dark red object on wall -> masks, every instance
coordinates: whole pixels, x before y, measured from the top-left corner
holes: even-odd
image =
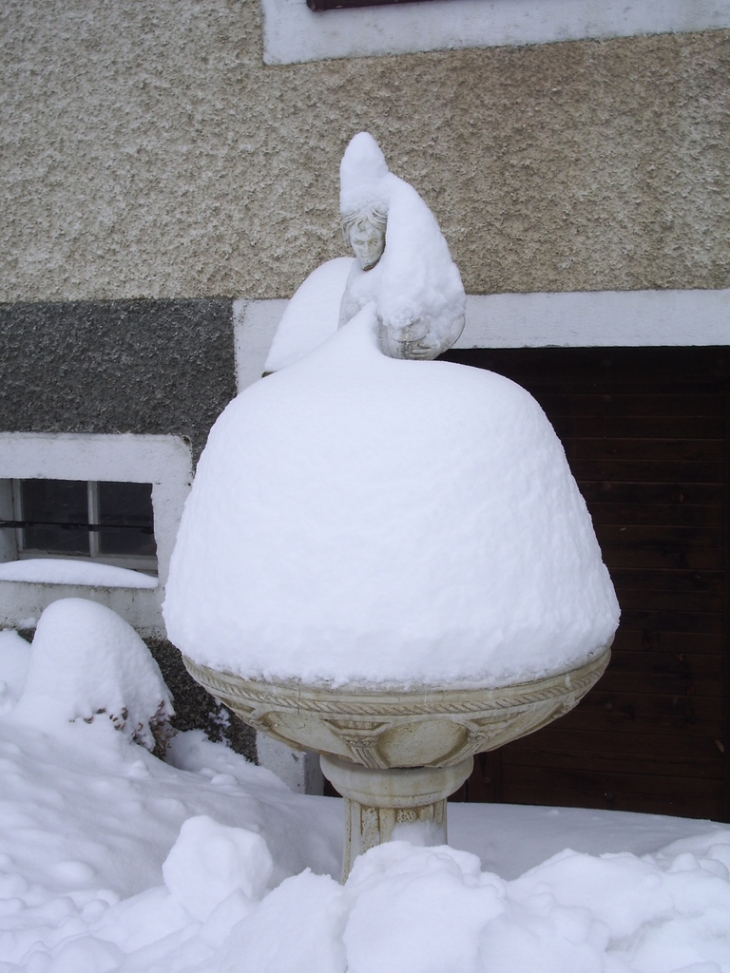
[[[397,3],[428,2],[428,0],[307,0],[307,4],[310,9],[314,11],[322,11],[346,8],[367,7],[386,5],[392,5]]]

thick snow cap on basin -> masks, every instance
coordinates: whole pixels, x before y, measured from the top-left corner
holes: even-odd
[[[378,350],[376,316],[370,305],[310,356],[248,388],[226,408],[211,431],[183,516],[170,571],[164,614],[170,640],[197,662],[251,678],[390,684],[461,682],[498,685],[537,677],[579,663],[610,641],[618,622],[618,604],[586,510],[556,435],[537,402],[519,386],[495,374],[447,362],[391,359]]]

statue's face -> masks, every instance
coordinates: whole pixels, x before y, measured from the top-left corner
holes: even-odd
[[[368,218],[364,217],[356,222],[349,230],[349,240],[355,255],[361,267],[365,271],[372,269],[378,262],[383,253],[385,246],[385,232],[373,225]]]

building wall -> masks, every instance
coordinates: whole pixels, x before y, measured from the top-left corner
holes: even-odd
[[[222,736],[253,760],[256,754],[254,734],[188,677],[178,652],[166,640],[161,608],[170,556],[182,507],[191,482],[192,466],[204,446],[211,425],[236,392],[233,317],[230,299],[196,299],[188,300],[135,300],[0,304],[0,496],[11,478],[34,477],[152,481],[159,574],[159,587],[150,589],[0,581],[0,626],[22,627],[38,619],[44,608],[61,597],[83,597],[111,607],[144,635],[175,698],[176,728],[204,727],[214,740]],[[12,551],[0,550],[0,561],[15,559]]]
[[[0,304],[0,429],[23,432],[108,434],[117,433],[177,435],[189,441],[195,460],[201,451],[214,421],[236,392],[231,301],[195,299],[191,300],[36,303]]]
[[[393,170],[414,184],[435,211],[470,293],[729,287],[730,204],[727,166],[730,30],[715,31],[265,66],[259,0],[121,0],[104,4],[96,0],[13,0],[0,8],[0,123],[6,148],[0,178],[3,207],[0,254],[0,302],[214,296],[285,297],[322,261],[343,252],[337,217],[338,162],[353,132],[368,128],[381,143]]]
[[[0,491],[8,490],[13,479],[33,478],[151,482],[158,558],[159,586],[153,590],[131,590],[119,588],[73,589],[67,585],[0,581],[0,624],[16,624],[29,617],[35,617],[55,598],[68,595],[92,597],[114,608],[146,635],[165,634],[160,611],[168,567],[182,507],[190,485],[193,467],[214,421],[236,392],[232,303],[223,299],[0,304]],[[15,560],[17,554],[7,542],[0,552],[0,560]]]

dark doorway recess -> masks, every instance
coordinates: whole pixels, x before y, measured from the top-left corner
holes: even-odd
[[[730,411],[730,348],[646,348],[477,350],[448,353],[446,359],[502,373],[528,389],[541,404],[556,429],[587,505],[622,607],[622,618],[608,672],[575,711],[534,735],[477,758],[475,771],[457,798],[461,800],[589,807],[730,820],[728,637],[728,434]]]

